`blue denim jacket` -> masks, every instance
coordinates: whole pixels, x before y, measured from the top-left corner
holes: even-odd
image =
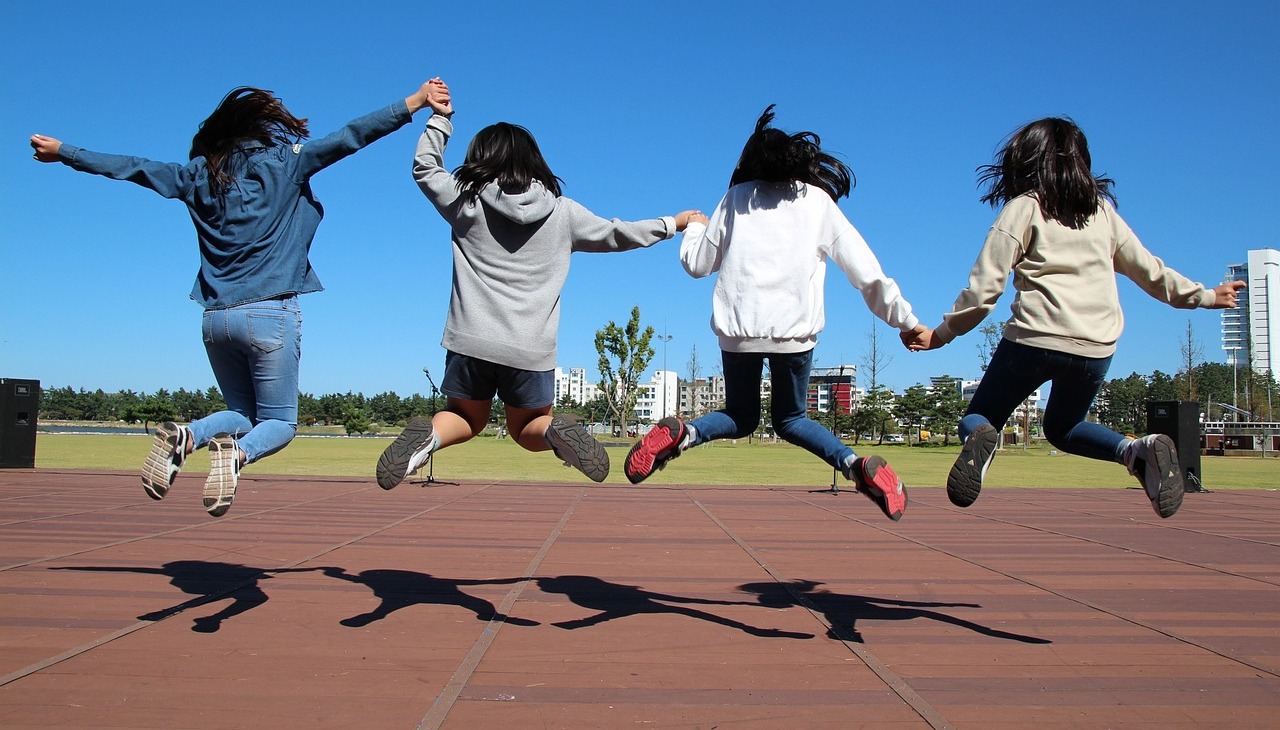
[[[323,289],[307,257],[324,210],[311,191],[310,177],[319,171],[408,123],[412,118],[403,100],[352,121],[322,139],[291,145],[264,146],[249,142],[227,160],[234,181],[221,197],[210,190],[205,158],[198,157],[186,164],[156,162],[138,157],[93,152],[64,142],[59,151],[61,161],[72,168],[118,180],[126,180],[185,203],[196,228],[202,262],[190,297],[211,310],[287,295],[309,293]]]

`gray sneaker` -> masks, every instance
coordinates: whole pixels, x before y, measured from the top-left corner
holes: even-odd
[[[376,478],[380,487],[388,491],[397,486],[409,475],[415,472],[426,463],[435,449],[437,441],[434,436],[432,420],[424,417],[414,417],[396,439],[385,449],[376,466]]]
[[[164,498],[184,464],[187,456],[187,445],[190,439],[190,433],[187,428],[178,425],[169,420],[158,425],[154,432],[151,448],[143,464],[141,477],[144,490],[149,497],[155,500],[160,500]]]
[[[210,471],[204,487],[203,500],[204,507],[213,517],[220,517],[228,511],[234,498],[237,487],[240,468],[240,451],[234,438],[225,435],[216,437],[209,442],[210,462]]]
[[[596,482],[603,482],[609,473],[610,467],[609,457],[603,446],[586,431],[579,423],[563,416],[556,415],[546,433],[546,439],[556,456],[568,466],[574,467]]]
[[[998,439],[996,428],[983,422],[968,434],[958,457],[949,473],[947,481],[947,494],[953,504],[960,507],[968,507],[976,501],[983,485],[984,478],[994,456]]]
[[[1174,443],[1169,436],[1162,434],[1149,434],[1142,438],[1129,442],[1124,453],[1124,463],[1131,475],[1135,476],[1142,485],[1156,513],[1162,518],[1168,518],[1175,514],[1181,505],[1185,489],[1184,479]]]

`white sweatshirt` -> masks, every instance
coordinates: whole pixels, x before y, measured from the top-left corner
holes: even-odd
[[[697,279],[719,272],[714,289],[711,324],[724,352],[794,353],[813,349],[824,326],[824,283],[827,259],[833,261],[861,294],[873,313],[891,326],[906,332],[919,323],[894,280],[886,276],[866,242],[824,190],[802,183],[768,183],[756,181],[731,187],[706,224],[691,223],[685,231],[679,255],[686,271]]]

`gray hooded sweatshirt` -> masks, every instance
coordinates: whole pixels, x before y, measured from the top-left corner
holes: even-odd
[[[569,198],[555,196],[537,181],[520,194],[505,194],[495,182],[483,186],[476,201],[466,202],[461,195],[455,177],[442,166],[445,147],[453,129],[449,118],[436,114],[429,119],[417,146],[413,174],[420,188],[452,228],[453,276],[451,297],[442,346],[452,352],[524,370],[543,371],[555,369],[561,292],[568,274],[570,254],[575,251],[596,252],[622,251],[650,246],[675,234],[674,217],[628,222],[600,218]]]

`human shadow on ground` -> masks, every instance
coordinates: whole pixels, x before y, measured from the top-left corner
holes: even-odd
[[[169,562],[160,567],[76,566],[53,567],[49,569],[100,572],[119,572],[168,576],[171,585],[196,597],[170,607],[138,616],[141,621],[157,621],[198,606],[231,597],[232,602],[213,615],[194,618],[192,632],[213,633],[220,629],[222,622],[256,607],[268,601],[268,597],[259,584],[262,579],[281,573],[315,571],[319,568],[291,568],[267,569],[222,562],[185,560]]]
[[[599,612],[593,615],[578,619],[552,623],[557,627],[570,630],[583,628],[634,615],[668,613],[682,615],[736,629],[758,637],[804,639],[814,638],[813,634],[792,632],[769,628],[760,628],[681,604],[759,606],[759,602],[712,600],[658,593],[644,590],[639,587],[608,582],[595,577],[575,575],[562,576],[536,578],[537,585],[544,593],[565,595],[576,605]]]
[[[809,580],[796,580],[787,582],[765,582],[742,584],[738,590],[757,595],[759,605],[775,608],[803,605],[821,612],[830,626],[828,637],[838,640],[864,643],[856,625],[860,619],[875,621],[899,621],[919,619],[928,619],[964,628],[990,637],[1032,644],[1050,644],[1051,640],[1003,631],[933,610],[937,608],[981,608],[980,604],[911,601],[834,593],[818,588],[823,583]]]
[[[338,623],[350,627],[363,627],[380,620],[401,609],[420,604],[455,605],[472,611],[478,621],[498,620],[517,626],[539,626],[536,621],[500,614],[490,601],[462,592],[459,586],[496,585],[507,585],[519,582],[526,578],[507,578],[478,580],[442,578],[419,572],[391,569],[370,569],[352,575],[342,568],[329,566],[320,568],[327,576],[367,586],[382,603],[370,611],[343,619]]]

